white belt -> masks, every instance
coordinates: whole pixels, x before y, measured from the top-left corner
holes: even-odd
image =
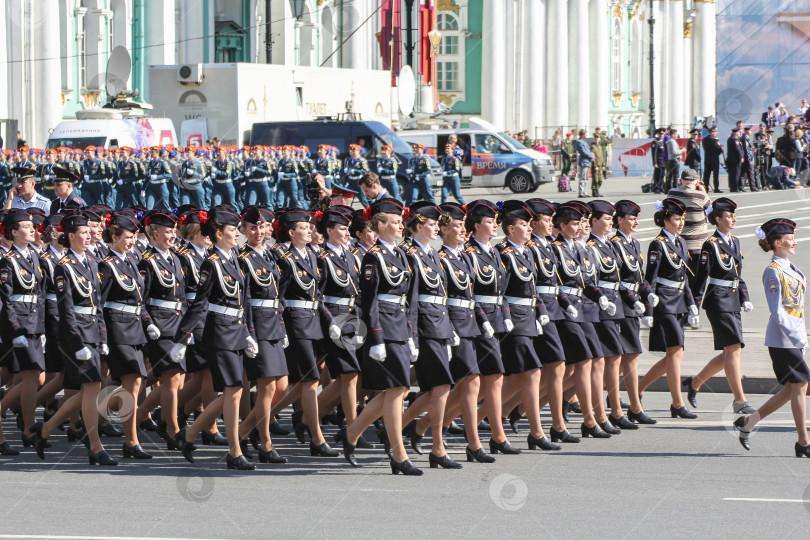
[[[150,180],[149,183],[152,184],[157,185],[162,184],[167,182],[167,179],[160,179],[156,180]]]
[[[19,302],[36,304],[38,301],[38,295],[30,295],[14,294],[10,296],[10,300],[14,302]]]
[[[381,173],[380,178],[387,179],[397,178],[395,174],[383,175]]]
[[[573,287],[561,286],[559,289],[561,293],[568,295],[572,295],[574,296],[581,297],[584,291],[580,288]]]
[[[598,287],[604,289],[614,290],[618,290],[620,285],[619,282],[615,282],[601,281],[601,279],[598,283]]]
[[[488,296],[476,295],[476,302],[484,304],[492,304],[500,306],[503,302],[503,297],[499,296]]]
[[[147,302],[148,305],[155,307],[171,310],[182,310],[182,303],[180,302],[165,301],[163,300],[149,298]]]
[[[712,285],[733,288],[737,288],[739,285],[739,280],[724,280],[710,277],[707,282]]]
[[[537,298],[527,298],[506,296],[505,298],[508,303],[514,305],[527,305],[533,308],[537,305]]]
[[[190,292],[192,293],[188,293],[184,296],[187,301],[191,301],[195,299],[196,297],[196,292]]]
[[[316,301],[287,300],[285,299],[284,304],[286,308],[294,308],[309,309],[313,310],[318,308],[318,302]]]
[[[405,305],[407,299],[405,295],[380,294],[377,296],[378,300],[396,304],[401,305]]]
[[[440,305],[447,305],[447,299],[446,297],[430,295],[423,295],[419,294],[418,297],[418,301],[424,303],[430,303]]]
[[[352,307],[355,305],[355,297],[350,297],[346,298],[344,297],[324,296],[323,301],[325,303],[336,305],[342,305]]]
[[[685,286],[685,282],[678,282],[665,279],[661,278],[657,278],[656,283],[663,286],[679,290],[683,290]]]
[[[122,303],[107,301],[104,306],[105,308],[131,314],[140,315],[141,311],[141,305],[136,306],[123,304]]]
[[[242,318],[244,314],[244,309],[231,308],[214,304],[209,304],[208,309],[209,311],[227,316],[230,316],[238,318]]]
[[[621,286],[625,289],[633,292],[637,292],[639,289],[639,283],[621,282]]]
[[[97,315],[98,311],[97,307],[90,307],[74,306],[73,311],[78,314],[89,315]]]
[[[556,286],[536,286],[536,292],[539,294],[543,294],[556,295],[558,292],[558,287]]]
[[[447,298],[447,305],[467,309],[474,309],[475,305],[475,300],[470,300],[451,298]]]
[[[250,183],[265,183],[269,180],[268,179],[267,177],[262,177],[264,178],[254,179],[252,178],[247,180]]]
[[[214,182],[220,184],[228,183],[232,183],[233,181],[233,180],[229,178],[230,179],[219,180],[221,179],[214,179]]]
[[[280,308],[280,301],[277,299],[251,299],[250,303],[252,307],[261,308]]]
[[[57,300],[57,297],[55,293],[47,293],[45,296],[46,300],[50,300],[55,301]]]

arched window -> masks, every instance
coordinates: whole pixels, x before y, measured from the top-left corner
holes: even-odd
[[[437,26],[442,35],[442,39],[439,46],[439,56],[437,64],[438,88],[439,92],[449,92],[460,95],[464,90],[464,34],[461,30],[462,26],[457,15],[452,12],[446,11],[437,13]]]
[[[623,46],[622,23],[619,18],[614,18],[611,39],[611,56],[612,88],[612,93],[618,93],[622,92],[622,81],[623,79],[622,66]]]

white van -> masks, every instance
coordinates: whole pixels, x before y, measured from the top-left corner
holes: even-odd
[[[406,130],[398,132],[399,136],[410,144],[423,144],[428,154],[440,161],[444,153],[444,149],[450,135],[456,134],[463,151],[463,163],[461,181],[462,186],[477,187],[501,187],[508,188],[515,193],[523,193],[535,191],[540,184],[553,181],[555,169],[551,158],[546,154],[525,147],[506,134],[495,130],[494,126],[476,118],[475,127],[459,129],[419,130]]]
[[[47,149],[60,147],[75,148],[84,148],[91,145],[106,148],[127,146],[134,148],[147,148],[151,146],[177,146],[177,138],[172,121],[167,118],[157,118],[142,116],[125,118],[120,112],[108,109],[98,109],[85,112],[75,120],[66,120],[58,124],[50,133],[47,144]]]

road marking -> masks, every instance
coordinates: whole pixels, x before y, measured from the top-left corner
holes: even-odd
[[[810,503],[810,500],[798,499],[786,499],[764,498],[723,498],[722,501],[749,502],[765,502],[788,503]]]

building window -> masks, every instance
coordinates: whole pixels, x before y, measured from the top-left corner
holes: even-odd
[[[439,12],[437,16],[437,26],[442,35],[442,39],[439,46],[439,55],[437,66],[438,90],[442,92],[451,92],[463,98],[464,84],[464,34],[461,30],[462,26],[458,17],[454,12]]]
[[[611,59],[612,81],[612,89],[613,93],[622,93],[622,49],[623,45],[622,32],[622,24],[620,18],[615,18],[613,24],[613,30],[611,38]]]

